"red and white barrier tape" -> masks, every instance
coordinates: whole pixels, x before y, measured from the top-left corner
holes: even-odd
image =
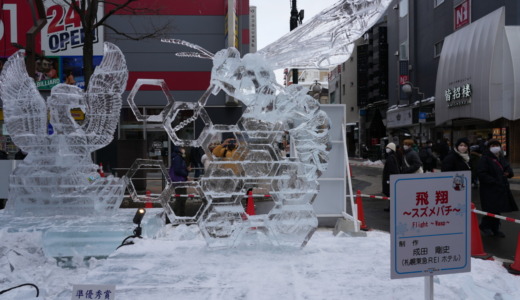
[[[349,162],[349,165],[352,166],[357,166],[370,167],[383,168],[384,166],[383,164],[373,163],[372,164],[366,163],[355,163]]]
[[[365,194],[360,194],[360,196],[366,198],[381,199],[386,200],[390,200],[390,197],[382,196],[369,195]]]
[[[200,198],[200,196],[199,195],[191,194],[173,194],[172,197],[179,197],[196,198]],[[148,195],[138,195],[138,198],[140,198],[140,200],[147,200],[145,199],[151,197],[155,197],[155,198],[160,196],[160,194],[152,194]],[[271,195],[265,194],[254,194],[251,196],[258,198],[260,197],[269,198],[271,197]],[[131,197],[131,196],[127,194],[125,197]]]
[[[496,218],[510,222],[516,223],[520,224],[520,220],[515,219],[513,218],[505,217],[503,216],[490,213],[489,213],[475,209],[472,209],[471,211],[482,215]],[[380,196],[370,195],[364,194],[360,194],[358,195],[364,198],[368,198],[379,199],[388,200],[392,199],[390,197]]]
[[[472,209],[472,212],[483,215],[496,218],[510,222],[516,223],[520,224],[520,220],[519,220],[512,218],[502,216],[477,210],[478,209]]]

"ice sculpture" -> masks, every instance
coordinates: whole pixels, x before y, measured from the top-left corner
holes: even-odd
[[[28,154],[24,160],[20,161],[10,178],[8,201],[5,210],[16,215],[28,214],[41,215],[67,214],[72,215],[99,214],[119,207],[125,192],[125,181],[121,178],[109,177],[101,178],[97,172],[98,166],[92,163],[91,152],[106,146],[111,141],[118,122],[122,103],[121,93],[125,90],[128,74],[125,59],[119,48],[112,44],[105,42],[103,59],[90,79],[90,84],[86,92],[73,85],[57,84],[51,91],[51,96],[45,101],[38,91],[32,78],[27,75],[23,52],[19,52],[8,59],[0,76],[0,96],[3,102],[4,115],[7,129],[15,144]],[[69,111],[74,108],[81,108],[85,114],[85,118],[81,125],[76,122]],[[48,132],[49,127],[54,129]]]
[[[392,0],[343,0],[318,14],[310,20],[271,44],[263,48],[259,51],[277,68],[293,67],[298,68],[320,68],[333,67],[347,60],[351,55],[353,48],[353,42],[358,39],[379,20]]]
[[[162,42],[180,44],[196,49],[196,53],[182,53],[181,56],[209,58],[213,60],[212,74],[208,89],[197,102],[175,102],[163,115],[163,126],[171,139],[176,145],[193,146],[201,145],[212,161],[200,181],[184,183],[169,183],[159,198],[172,223],[197,222],[204,237],[210,247],[230,247],[245,243],[263,241],[277,245],[299,247],[304,246],[318,226],[318,221],[312,206],[319,189],[317,179],[326,168],[330,149],[329,134],[330,123],[326,113],[320,110],[319,103],[300,86],[294,85],[286,88],[278,84],[268,61],[258,54],[247,54],[242,58],[235,48],[224,49],[214,55],[198,46],[181,40],[166,39]],[[204,108],[209,97],[221,91],[239,100],[247,107],[236,125],[213,124]],[[187,188],[203,198],[203,205],[194,217],[176,216],[169,204],[172,195],[178,187]],[[248,215],[242,203],[247,200],[247,193],[249,189],[266,191],[272,199],[273,206],[268,213],[259,215]],[[238,147],[231,157],[221,158],[214,156],[209,150],[209,145],[220,140],[225,136],[237,139]],[[197,119],[206,126],[196,139],[186,139],[178,136],[177,132]],[[290,135],[297,156],[289,158],[282,155],[279,145],[284,135]],[[138,119],[144,119],[134,102],[134,96],[142,84],[163,85],[161,81],[148,80],[138,83],[129,97],[128,102]],[[175,122],[177,115],[187,110],[191,111],[192,117],[180,122]],[[167,89],[162,88],[166,98],[171,99]]]

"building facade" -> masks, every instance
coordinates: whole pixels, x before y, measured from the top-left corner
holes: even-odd
[[[161,0],[158,11],[153,16],[153,21],[170,26],[170,36],[163,37],[183,40],[202,47],[213,54],[230,46],[237,48],[242,56],[250,52],[249,14],[250,9],[248,0],[189,1],[173,0]],[[196,102],[208,88],[211,74],[212,61],[207,59],[179,57],[174,53],[194,51],[188,47],[161,42],[159,38],[139,41],[124,40],[112,33],[106,33],[106,40],[114,42],[125,54],[129,70],[128,91],[132,89],[133,85],[138,78],[163,79],[166,83],[174,100],[182,102]],[[137,122],[128,104],[124,103],[118,135],[110,146],[98,151],[98,161],[112,161],[119,168],[127,168],[137,158],[163,159],[168,166],[171,149],[171,144],[161,123]],[[217,124],[232,124],[241,116],[242,108],[236,100],[228,98],[225,93],[221,92],[208,100],[206,109],[213,122]],[[158,115],[166,103],[166,99],[159,87],[145,86],[138,91],[134,100],[143,115]],[[109,25],[118,28],[125,28],[128,34],[135,30],[142,33],[150,24],[150,16],[145,15],[135,16],[121,12],[109,18]],[[197,137],[204,126],[202,122],[195,121],[182,132],[176,134],[193,140]],[[193,112],[187,110],[182,113],[176,122],[181,122],[185,119],[191,117]]]
[[[479,137],[486,138],[491,137],[500,138],[511,162],[520,162],[520,151],[514,151],[520,146],[514,137],[518,129],[518,116],[513,113],[520,100],[517,90],[520,87],[516,81],[517,67],[512,63],[520,53],[517,47],[516,29],[513,25],[520,25],[520,5],[519,1],[450,0],[416,1],[400,0],[393,3],[388,11],[389,58],[390,66],[398,66],[389,71],[390,82],[389,97],[389,115],[395,117],[399,111],[401,116],[411,116],[410,120],[405,124],[387,128],[389,136],[397,141],[402,140],[402,132],[407,133],[419,142],[430,140],[437,142],[444,138],[453,141],[461,137],[468,137],[472,143]],[[413,88],[412,93],[405,93],[401,87],[407,83],[411,84]],[[394,119],[388,118],[387,123],[393,123]]]
[[[243,55],[250,53],[250,9],[248,0],[183,1],[179,0],[150,0],[135,2],[133,7],[144,8],[136,14],[127,10],[118,11],[107,19],[107,25],[117,29],[120,33],[136,36],[142,36],[159,28],[165,28],[159,34],[148,39],[134,40],[126,38],[107,29],[98,32],[98,44],[107,41],[115,44],[121,49],[125,56],[129,72],[129,78],[126,89],[119,127],[112,143],[96,153],[96,162],[114,169],[124,169],[129,167],[136,158],[163,159],[169,166],[169,159],[171,144],[166,133],[160,123],[144,122],[137,121],[126,100],[128,95],[138,78],[164,80],[174,101],[193,102],[198,100],[208,88],[213,61],[205,59],[178,57],[174,53],[194,51],[188,47],[161,42],[161,38],[171,38],[180,39],[200,46],[213,53],[225,48],[233,46]],[[240,118],[243,108],[222,92],[208,100],[208,114],[214,123],[230,124]],[[155,86],[142,86],[136,95],[135,102],[142,115],[158,115],[168,101],[160,88]],[[9,24],[15,28],[20,37],[16,39],[23,45],[25,33],[32,24],[30,10],[24,1],[6,0],[3,9],[5,13],[16,12],[16,21]],[[59,71],[56,79],[56,83],[65,82],[66,70],[62,64],[65,56],[73,57],[67,54],[58,58],[45,50],[44,56],[52,56]],[[11,142],[4,125],[2,112],[0,109],[0,124],[2,128],[0,139],[3,147],[15,152],[16,148]],[[189,137],[197,136],[202,128],[198,122],[193,122],[193,126],[178,135]],[[45,48],[50,35],[41,33],[41,51]],[[4,60],[15,51],[10,48],[0,53]],[[46,6],[46,15],[52,18],[56,15],[54,10]],[[40,90],[44,98],[50,94],[50,88]],[[185,111],[180,118],[190,118],[190,111]],[[107,13],[113,8],[106,5],[103,13]],[[81,52],[72,54],[79,60]],[[57,4],[55,9],[68,9]],[[50,23],[59,24],[60,20],[51,20]],[[25,6],[12,10],[11,6]],[[10,39],[2,42],[2,44],[10,44]],[[256,39],[256,31],[252,36]],[[82,47],[75,47],[76,51]]]

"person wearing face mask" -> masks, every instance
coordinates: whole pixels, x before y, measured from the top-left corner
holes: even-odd
[[[414,145],[414,141],[411,139],[405,139],[403,142],[403,147],[404,153],[403,160],[402,173],[408,174],[413,173],[423,173],[422,163],[419,156],[417,152],[413,150],[412,146]]]
[[[470,159],[469,152],[469,140],[466,138],[461,138],[456,141],[455,146],[446,156],[442,161],[441,170],[442,172],[455,171],[461,171],[472,170],[469,163]]]
[[[480,184],[480,198],[482,210],[494,214],[499,214],[505,212],[517,211],[518,207],[511,192],[508,179],[514,176],[513,171],[509,163],[503,155],[500,142],[495,139],[488,140],[487,148],[482,155],[477,167],[477,174]],[[484,236],[506,237],[504,233],[500,231],[500,219],[484,216],[481,221],[480,228]]]
[[[387,155],[383,170],[382,181],[382,191],[385,196],[390,197],[390,175],[396,174],[400,174],[401,167],[401,163],[397,155],[396,150],[396,145],[393,143],[389,143],[385,149]],[[385,211],[389,211],[389,209],[385,209]]]

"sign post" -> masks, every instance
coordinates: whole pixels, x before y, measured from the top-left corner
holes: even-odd
[[[390,179],[391,189],[391,279],[425,276],[425,299],[433,299],[433,276],[438,275],[465,272],[471,272],[471,217],[471,171],[454,172],[392,175]]]

